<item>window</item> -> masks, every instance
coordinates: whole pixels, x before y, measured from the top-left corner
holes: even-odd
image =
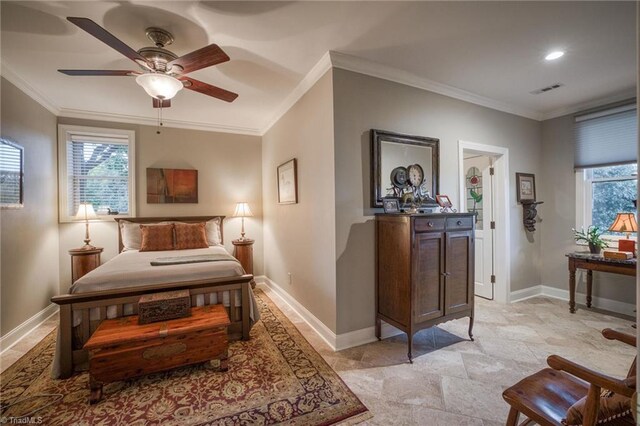
[[[618,212],[636,212],[633,202],[637,196],[637,164],[618,165],[584,169],[578,172],[577,186],[582,193],[577,197],[583,199],[583,205],[578,207],[578,227],[597,226],[607,234],[614,239],[623,235],[606,231],[613,223]]]
[[[0,208],[18,208],[23,207],[24,199],[24,148],[16,144],[5,139],[0,139]]]
[[[72,221],[80,203],[91,203],[99,217],[105,218],[115,216],[133,216],[135,203],[134,184],[135,171],[134,167],[135,135],[134,131],[80,127],[61,125],[59,129],[59,166],[60,222]]]

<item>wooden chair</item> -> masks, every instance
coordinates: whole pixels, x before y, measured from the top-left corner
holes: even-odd
[[[592,426],[596,424],[600,401],[601,389],[606,389],[626,397],[631,398],[635,391],[636,362],[637,356],[633,362],[625,380],[617,379],[589,369],[556,355],[550,355],[546,361],[550,367],[540,371],[522,380],[503,392],[503,398],[511,407],[506,424],[508,426],[517,426],[521,412],[528,419],[520,426],[535,422],[542,426],[562,426],[562,420],[571,406],[583,397],[587,396],[583,418],[583,426]],[[619,341],[635,347],[637,337],[608,329],[601,332],[606,339]]]

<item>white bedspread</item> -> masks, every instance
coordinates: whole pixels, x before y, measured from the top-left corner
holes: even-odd
[[[184,250],[142,252],[135,250],[123,252],[99,267],[77,280],[70,288],[70,293],[79,293],[158,284],[170,282],[180,282],[234,276],[242,275],[245,273],[241,265],[235,261],[221,261],[187,264],[156,266],[151,266],[150,261],[164,257],[187,256],[214,254],[228,254],[224,246],[212,246],[208,248]]]

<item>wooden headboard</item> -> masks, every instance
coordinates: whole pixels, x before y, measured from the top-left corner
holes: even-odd
[[[119,254],[123,249],[122,236],[120,226],[120,221],[143,224],[148,223],[154,223],[166,221],[170,221],[190,223],[206,222],[220,217],[220,231],[221,243],[224,242],[223,224],[225,216],[193,216],[191,217],[132,217],[114,218],[118,224],[118,248]]]

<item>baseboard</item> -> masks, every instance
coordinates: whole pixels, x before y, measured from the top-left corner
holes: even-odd
[[[633,304],[594,296],[592,299],[592,306],[604,310],[623,314],[635,317],[636,313],[634,311],[637,305]],[[562,300],[567,301],[569,300],[569,291],[565,289],[560,289],[555,287],[542,285],[542,294],[545,296]],[[576,303],[582,304],[586,304],[586,294],[582,293],[576,293]]]
[[[334,351],[338,351],[376,341],[374,326],[337,335],[309,311],[292,296],[276,283],[267,277],[263,275],[254,277],[257,284],[266,286],[277,296],[292,309],[323,339]],[[383,322],[381,332],[383,338],[387,338],[404,332],[388,324]]]
[[[510,297],[510,302],[518,302],[539,296],[544,296],[565,301],[569,301],[569,292],[568,290],[546,285],[538,285],[525,289],[511,292]],[[635,316],[634,309],[636,309],[636,304],[627,303],[599,297],[592,297],[592,306],[596,307],[603,310],[619,313],[632,316]],[[586,294],[576,292],[576,303],[582,304],[586,304]]]
[[[335,352],[336,348],[336,334],[328,327],[285,290],[272,280],[265,276],[259,276],[255,278],[258,285],[263,285],[267,287],[277,296],[300,316]]]
[[[57,304],[50,304],[49,306],[34,315],[12,330],[0,338],[0,353],[12,347],[43,323],[58,312],[59,308]]]
[[[535,297],[542,295],[542,287],[543,286],[539,285],[531,287],[511,292],[510,294],[509,301],[513,303],[514,302],[518,302],[526,300]]]

